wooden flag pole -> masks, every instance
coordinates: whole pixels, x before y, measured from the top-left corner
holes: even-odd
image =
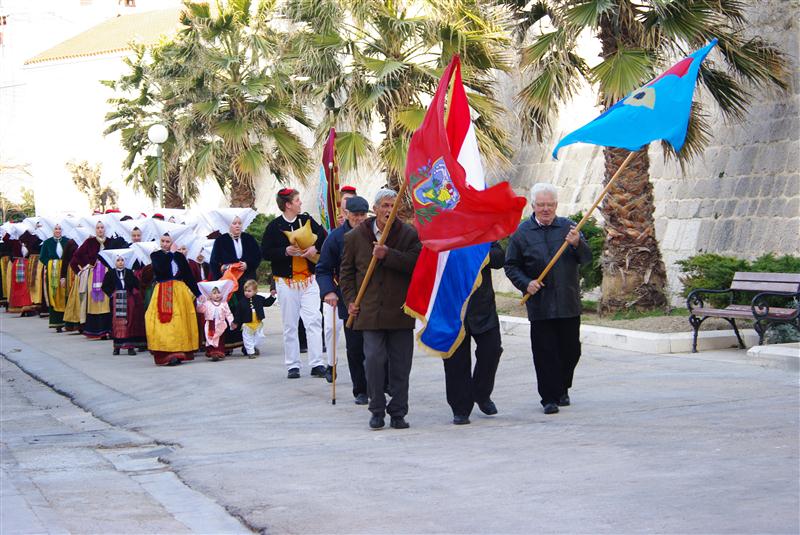
[[[608,183],[599,195],[589,210],[585,214],[575,228],[578,232],[580,230],[608,192],[615,181],[621,173],[627,166],[633,158],[637,151],[632,150],[611,178]],[[557,252],[536,280],[541,283],[563,253],[566,249],[568,243],[566,239]],[[532,294],[526,293],[520,303],[524,305]]]
[[[332,405],[336,405],[336,389],[337,367],[336,340],[337,322],[337,306],[332,306],[332,325],[333,329],[332,342],[333,359],[332,368]]]
[[[407,180],[404,179],[401,184],[400,190],[398,191],[395,202],[385,227],[382,233],[377,245],[384,245],[388,236],[396,216],[407,186]],[[359,289],[354,305],[358,307],[362,300],[377,263],[378,258],[373,255],[361,286]],[[346,326],[351,329],[355,316],[349,315]]]

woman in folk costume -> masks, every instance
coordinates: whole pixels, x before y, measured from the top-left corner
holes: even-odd
[[[197,311],[202,315],[204,322],[204,335],[206,342],[206,356],[216,362],[225,358],[225,333],[235,320],[228,304],[227,299],[233,289],[234,282],[225,278],[221,280],[201,282],[198,286],[203,295],[197,300]]]
[[[0,227],[0,306],[8,307],[8,295],[9,291],[7,275],[10,261],[11,253],[10,247],[7,241],[7,233],[4,225]]]
[[[64,323],[64,330],[68,332],[82,331],[82,322],[86,320],[80,291],[79,276],[71,267],[71,261],[79,247],[94,234],[89,229],[78,226],[80,222],[76,218],[66,217],[60,223],[64,234],[71,238],[66,242],[61,261],[61,278],[65,281],[66,295],[66,303],[63,317]]]
[[[121,349],[126,349],[129,355],[136,355],[136,349],[146,349],[146,339],[144,323],[144,306],[139,281],[131,268],[135,260],[135,252],[131,249],[114,249],[99,252],[102,258],[113,267],[106,274],[102,284],[102,290],[111,299],[113,354],[119,355]]]
[[[30,315],[44,317],[48,316],[47,307],[45,303],[44,282],[44,265],[39,259],[43,240],[50,236],[46,234],[46,232],[40,217],[29,217],[22,221],[28,225],[28,231],[21,236],[20,240],[26,247],[28,251],[28,263],[26,280],[31,300],[33,304],[34,308]]]
[[[258,214],[250,208],[228,208],[209,211],[208,216],[213,228],[222,234],[215,240],[210,259],[211,279],[228,278],[234,282],[235,289],[230,305],[234,309],[237,301],[243,296],[243,282],[249,279],[257,279],[257,269],[262,260],[261,254],[258,243],[254,237],[244,231]],[[241,329],[231,329],[226,336],[225,348],[228,355],[234,349],[243,346]]]
[[[273,220],[266,228],[262,240],[262,256],[271,262],[283,324],[285,363],[289,378],[298,378],[300,374],[300,351],[298,337],[298,322],[301,317],[307,333],[309,365],[313,376],[324,377],[326,369],[322,348],[322,325],[319,289],[314,277],[315,265],[327,233],[309,214],[301,213],[302,203],[297,190],[286,188],[277,193],[277,204],[283,215]]]
[[[62,269],[64,262],[64,251],[69,239],[63,235],[62,225],[52,220],[47,220],[45,224],[52,229],[52,236],[46,239],[42,245],[39,259],[45,268],[44,276],[45,296],[49,311],[49,327],[60,333],[64,327],[64,313],[66,305],[67,291],[66,278],[62,277]]]
[[[193,298],[200,293],[189,268],[186,258],[180,252],[171,252],[173,243],[170,234],[164,234],[160,239],[160,249],[151,254],[151,262],[156,283],[152,299],[145,314],[145,322],[148,348],[153,355],[155,364],[161,366],[173,366],[194,358],[193,354],[198,348],[198,328]]]
[[[28,246],[30,242],[29,238],[28,225],[21,223],[12,224],[7,236],[11,254],[8,277],[9,299],[8,312],[15,313],[19,312],[21,316],[36,315],[38,307],[32,300],[28,281],[30,274],[29,250]]]
[[[76,275],[76,282],[78,289],[82,334],[90,339],[108,339],[111,334],[111,327],[112,319],[109,299],[102,289],[102,283],[109,268],[100,257],[99,253],[106,248],[107,241],[105,232],[106,228],[102,216],[89,219],[88,222],[93,223],[95,235],[85,240],[74,253],[70,261],[70,267]]]

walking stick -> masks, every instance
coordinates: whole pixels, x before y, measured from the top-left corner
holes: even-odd
[[[579,231],[610,189],[614,182],[630,162],[637,152],[632,150],[611,178],[608,183],[599,195],[591,207],[576,226],[575,229]],[[537,280],[540,284],[566,249],[568,243],[566,239],[557,252],[536,280]],[[520,305],[524,305],[532,294],[528,293],[522,298]]]
[[[397,195],[396,200],[381,236],[377,245],[384,245],[388,236],[393,223],[396,217],[399,206],[401,202],[407,186],[406,180],[403,180]],[[354,305],[358,307],[364,296],[367,287],[369,283],[377,263],[378,258],[373,255],[361,286],[359,289]],[[346,325],[347,328],[351,328],[355,318],[353,315],[349,315]]]
[[[333,355],[332,374],[332,405],[336,405],[336,388],[337,366],[336,341],[337,321],[337,313],[336,306],[332,306],[332,325],[333,329],[332,346]]]

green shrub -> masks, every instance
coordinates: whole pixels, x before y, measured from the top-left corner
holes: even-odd
[[[582,265],[580,270],[581,278],[581,287],[584,291],[593,289],[601,284],[602,280],[602,271],[601,260],[605,237],[605,230],[599,225],[594,217],[590,217],[584,225],[581,230],[589,245],[593,256],[591,264]],[[568,218],[577,223],[583,218],[583,213],[579,212],[568,217]]]
[[[681,269],[682,275],[680,279],[683,285],[682,295],[686,296],[695,289],[728,289],[736,272],[765,272],[800,273],[800,257],[788,255],[777,257],[771,253],[765,254],[751,263],[746,260],[735,257],[706,253],[693,256],[677,262]],[[716,307],[725,307],[730,301],[729,293],[718,296],[708,295],[704,296],[704,300]],[[790,306],[787,300],[782,298],[774,298],[769,300],[770,306]]]
[[[260,245],[263,234],[266,227],[276,216],[259,213],[247,228],[246,232],[252,235]],[[264,286],[270,285],[272,279],[271,266],[269,261],[262,261],[257,270],[257,277],[259,285]]]

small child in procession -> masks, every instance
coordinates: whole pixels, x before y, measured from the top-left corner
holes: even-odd
[[[132,249],[108,249],[100,252],[100,256],[113,268],[106,272],[101,287],[102,291],[110,298],[112,322],[111,335],[113,342],[113,355],[119,355],[122,348],[127,350],[128,355],[136,355],[136,349],[147,349],[146,341],[143,296],[140,289],[140,282],[131,268],[127,266],[132,266],[136,256]]]
[[[204,331],[206,343],[206,355],[214,362],[225,359],[225,344],[224,335],[229,325],[233,324],[234,318],[228,305],[227,298],[233,288],[233,282],[229,280],[217,280],[219,281],[200,282],[198,286],[202,294],[197,301],[197,311],[203,315],[204,321]]]
[[[250,358],[254,358],[261,353],[256,345],[263,337],[262,322],[265,316],[264,308],[273,305],[276,299],[276,290],[271,290],[269,299],[259,295],[257,281],[251,279],[245,282],[243,288],[244,297],[238,300],[235,311],[233,329],[238,325],[242,325],[243,351]]]

